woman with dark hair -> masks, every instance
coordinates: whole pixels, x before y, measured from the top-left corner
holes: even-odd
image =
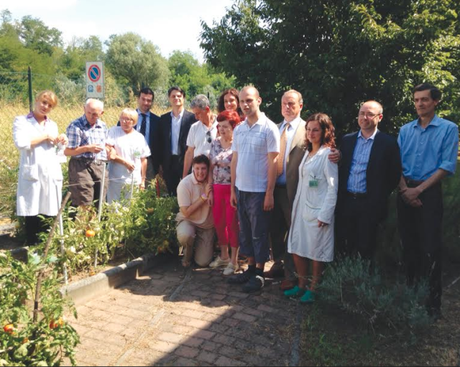
[[[212,142],[210,154],[211,168],[210,181],[213,185],[213,212],[214,222],[221,251],[221,253],[210,265],[211,268],[216,268],[222,266],[226,266],[223,273],[225,275],[231,275],[238,270],[238,223],[236,210],[230,205],[231,187],[231,180],[230,167],[233,153],[231,149],[233,138],[233,129],[241,122],[237,111],[225,110],[217,116],[219,136]],[[231,248],[231,258],[229,255],[229,244]]]
[[[283,293],[288,297],[299,297],[302,303],[314,302],[316,287],[320,280],[323,268],[323,262],[332,262],[334,251],[334,214],[337,196],[338,182],[338,170],[337,165],[328,159],[331,149],[335,147],[334,128],[330,119],[325,113],[315,113],[306,120],[306,142],[307,150],[299,168],[299,182],[292,210],[292,222],[288,240],[288,252],[293,254],[294,262],[299,281],[297,286]],[[308,283],[308,260],[311,260],[312,268],[312,278]]]
[[[224,111],[236,111],[241,119],[239,120],[243,120],[243,114],[239,105],[239,94],[238,90],[234,88],[230,88],[223,91],[218,100],[218,112],[220,113]]]

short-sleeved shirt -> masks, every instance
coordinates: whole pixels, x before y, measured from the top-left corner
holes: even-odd
[[[222,139],[218,138],[212,142],[211,147],[210,154],[209,158],[214,167],[212,172],[213,176],[213,180],[214,184],[229,185],[231,184],[231,162],[233,154],[231,147],[231,145],[226,149],[222,148],[221,140]]]
[[[246,120],[235,129],[232,147],[233,152],[238,152],[238,161],[236,169],[236,178],[235,185],[240,191],[251,192],[266,192],[268,181],[268,153],[279,153],[280,149],[280,135],[278,127],[262,113],[258,121],[250,127]]]
[[[190,128],[187,138],[187,146],[194,148],[194,157],[204,154],[204,155],[208,156],[211,148],[211,142],[216,139],[217,133],[217,122],[216,119],[209,128],[200,121],[195,122]]]
[[[208,181],[201,183],[197,182],[193,173],[191,173],[182,180],[180,182],[177,188],[177,198],[179,207],[190,207],[195,201],[199,199],[202,194],[205,193],[205,188]],[[206,202],[189,217],[186,219],[180,210],[175,219],[179,222],[186,220],[200,228],[206,229],[211,228],[214,226],[212,215],[212,211],[210,207]]]
[[[85,115],[84,115],[70,123],[66,132],[69,141],[67,147],[71,149],[77,148],[81,146],[96,144],[105,148],[108,131],[105,123],[98,119],[95,125],[91,126],[88,122]],[[82,157],[97,160],[107,160],[106,150],[104,149],[99,153],[86,152],[74,157],[80,158]]]
[[[145,158],[152,155],[143,135],[135,130],[128,134],[124,132],[122,128],[118,126],[110,128],[108,135],[107,144],[115,148],[117,155],[125,159],[134,164],[135,168],[132,174],[136,185],[141,184],[141,158]],[[116,180],[116,182],[131,183],[131,173],[123,164],[110,161],[109,166],[109,180]]]
[[[436,115],[425,129],[419,125],[419,120],[415,120],[403,126],[400,131],[398,138],[398,143],[400,147],[403,175],[407,178],[414,180],[425,180],[432,176],[438,169],[442,169],[451,174],[455,173],[457,161],[458,147],[458,126],[452,122],[441,118]]]

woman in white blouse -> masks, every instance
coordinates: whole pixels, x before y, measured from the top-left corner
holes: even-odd
[[[49,119],[48,115],[58,102],[56,95],[51,91],[46,90],[39,93],[36,98],[34,110],[25,116],[17,116],[14,121],[13,130],[14,143],[20,152],[20,157],[17,194],[17,216],[25,216],[25,227],[28,245],[34,245],[39,243],[38,233],[46,231],[46,224],[37,216],[57,216],[62,195],[62,183],[63,177],[59,159],[57,154],[58,150],[62,150],[68,141],[65,134],[58,134],[58,128],[56,123]]]
[[[307,151],[299,167],[299,182],[292,210],[292,222],[288,240],[288,252],[293,254],[297,274],[299,279],[298,286],[284,292],[286,297],[299,297],[302,303],[314,302],[316,287],[320,280],[323,269],[323,262],[332,262],[334,251],[334,214],[337,196],[338,180],[338,172],[337,165],[328,159],[331,148],[335,148],[334,128],[330,119],[326,114],[316,113],[309,117],[306,122]],[[310,259],[312,266],[312,275],[310,282],[308,278],[308,265]]]
[[[138,113],[135,109],[126,108],[121,112],[120,119],[120,126],[113,127],[109,130],[108,137],[106,144],[115,149],[116,154],[111,160],[109,164],[109,182],[107,194],[107,202],[110,203],[115,200],[120,200],[123,192],[125,200],[130,198],[132,185],[142,190],[145,188],[145,184],[147,168],[147,159],[151,154],[149,147],[146,142],[144,136],[133,128],[138,122]]]

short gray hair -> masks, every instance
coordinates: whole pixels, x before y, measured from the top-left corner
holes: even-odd
[[[206,110],[207,107],[210,108],[210,104],[209,100],[205,95],[201,94],[195,96],[191,102],[190,104],[190,108],[198,108],[202,110]]]
[[[92,98],[89,98],[86,100],[85,107],[89,105],[90,104],[92,104],[94,108],[100,108],[102,112],[104,109],[104,104],[101,100]]]

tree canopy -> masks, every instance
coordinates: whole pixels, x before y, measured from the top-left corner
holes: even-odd
[[[360,102],[372,99],[380,101],[384,107],[383,130],[394,132],[414,115],[411,89],[417,84],[427,81],[439,86],[446,95],[440,111],[455,121],[459,120],[460,112],[453,106],[458,106],[460,101],[458,80],[460,68],[459,56],[460,36],[456,0],[387,0],[383,1],[359,0],[326,0],[322,1],[306,0],[240,0],[235,2],[222,19],[210,25],[202,23],[201,43],[207,62],[214,67],[236,77],[239,84],[251,83],[258,87],[265,103],[264,107],[271,116],[280,119],[280,99],[283,91],[292,88],[299,90],[303,94],[306,109],[305,114],[321,111],[330,115],[341,133],[356,129],[356,117]]]

